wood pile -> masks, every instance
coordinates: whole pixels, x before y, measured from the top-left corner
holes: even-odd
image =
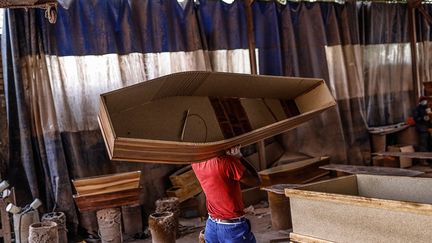
[[[169,178],[173,186],[166,191],[166,194],[170,197],[178,197],[180,202],[183,202],[197,195],[202,192],[202,189],[199,182],[194,173],[190,165],[179,170],[170,176]]]

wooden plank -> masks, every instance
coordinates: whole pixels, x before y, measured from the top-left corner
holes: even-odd
[[[411,125],[407,125],[404,123],[398,123],[400,124],[388,125],[389,126],[373,127],[369,128],[368,130],[370,134],[379,135],[384,135],[398,132],[408,128]]]
[[[408,158],[427,159],[432,159],[432,152],[376,152],[371,154],[375,155],[388,156],[401,157]]]
[[[262,186],[268,186],[278,184],[302,184],[307,183],[318,178],[329,174],[328,171],[318,168],[321,166],[329,163],[329,157],[319,157],[315,158],[291,163],[275,167],[265,170],[261,171],[258,173],[262,181]]]
[[[261,140],[257,142],[257,147],[259,159],[260,169],[261,170],[267,169],[267,165],[266,154],[264,140]]]
[[[314,237],[303,235],[292,232],[291,234],[290,232],[290,240],[295,243],[336,243],[334,242],[321,239],[314,238]]]
[[[332,164],[328,164],[330,165],[324,165],[319,167],[322,169],[334,171],[343,172],[351,174],[359,174],[380,175],[403,176],[407,176],[411,177],[418,176],[424,174],[424,172],[417,171],[413,170],[397,168],[388,167],[370,166],[358,166],[352,165]]]

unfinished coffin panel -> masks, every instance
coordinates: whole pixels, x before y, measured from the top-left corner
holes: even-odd
[[[80,211],[95,211],[103,209],[135,204],[139,203],[139,196],[141,189],[139,184],[141,173],[141,171],[133,171],[135,172],[130,172],[84,178],[72,180],[72,182],[77,193],[73,196],[77,206]]]
[[[111,159],[138,162],[179,163],[187,163],[205,160],[218,155],[224,150],[235,145],[247,145],[294,128],[325,110],[335,105],[335,101],[322,79],[311,79],[226,73],[202,72],[184,72],[165,76],[101,95],[101,103],[98,118],[108,151]]]
[[[294,189],[286,189],[285,193],[290,199],[293,228],[294,233],[334,242],[430,242],[432,235],[430,228],[432,224],[432,179],[428,178],[418,178],[366,175],[355,175],[307,185]]]

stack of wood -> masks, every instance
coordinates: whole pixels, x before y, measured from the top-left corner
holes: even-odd
[[[141,190],[139,184],[141,173],[141,171],[135,171],[133,172],[121,173],[108,175],[84,178],[76,180],[72,180],[74,186],[76,190],[77,194],[73,196],[76,203],[80,211],[94,211],[102,209],[111,208],[128,205],[137,204],[139,203],[139,194]]]
[[[199,182],[194,173],[190,165],[177,171],[169,177],[170,180],[173,186],[166,191],[166,194],[171,197],[178,197],[180,202],[183,202],[197,195],[202,192],[202,189]]]

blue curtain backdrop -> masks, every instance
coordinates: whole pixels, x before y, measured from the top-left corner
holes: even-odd
[[[42,198],[46,209],[67,212],[68,222],[76,226],[79,220],[89,233],[98,234],[93,215],[78,215],[73,205],[71,179],[94,175],[141,169],[144,173],[141,183],[144,189],[141,201],[147,214],[151,212],[155,200],[163,196],[168,186],[168,176],[177,169],[175,166],[110,162],[96,121],[99,94],[169,73],[190,70],[208,70],[250,73],[244,2],[238,1],[228,4],[218,0],[201,0],[197,3],[190,1],[180,4],[175,0],[137,0],[133,1],[115,0],[74,0],[67,10],[59,8],[57,24],[49,24],[41,10],[7,10],[2,45],[3,60],[8,114],[10,154],[7,178],[17,187],[20,204],[28,203],[33,196]],[[411,60],[407,58],[407,7],[403,4],[383,4],[348,2],[342,5],[335,3],[288,3],[284,5],[271,1],[255,1],[252,6],[253,10],[256,44],[260,74],[324,78],[338,101],[338,106],[296,130],[282,136],[287,149],[304,152],[310,155],[330,155],[338,163],[362,163],[366,161],[364,154],[369,152],[367,126],[382,125],[403,121],[410,112],[412,89],[409,69]],[[419,27],[424,60],[432,53],[429,43],[431,38],[430,29],[418,15]],[[425,79],[431,76],[426,70],[423,74]],[[424,64],[423,70],[431,69],[429,64]]]

